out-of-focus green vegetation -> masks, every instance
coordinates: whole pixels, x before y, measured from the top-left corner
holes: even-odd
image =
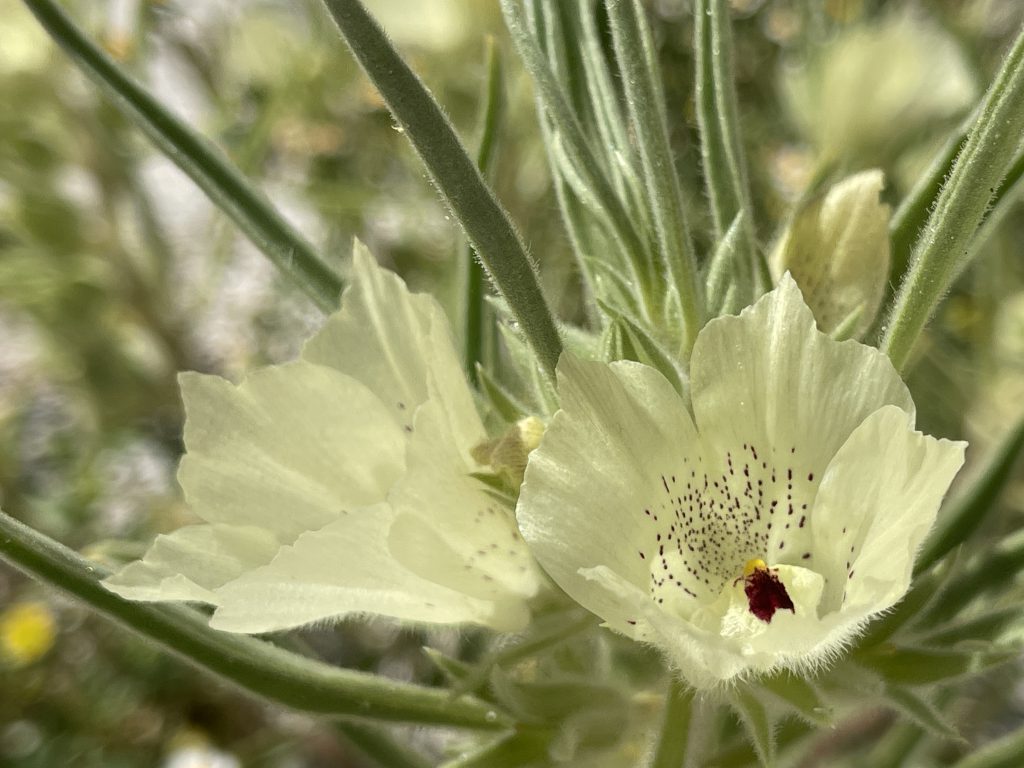
[[[0,431],[0,502],[4,510],[63,541],[112,561],[140,554],[143,542],[190,519],[172,479],[180,448],[181,413],[175,377],[179,370],[213,371],[235,379],[253,365],[289,358],[320,317],[166,159],[155,153],[65,60],[18,2],[0,0]],[[406,141],[314,2],[142,0],[100,3],[77,0],[68,7],[140,80],[218,144],[335,263],[342,266],[354,234],[416,286],[455,304],[460,240]],[[733,0],[740,103],[758,210],[770,214],[756,224],[761,241],[769,244],[793,203],[851,172],[879,166],[887,176],[886,199],[899,200],[981,93],[1024,12],[1015,0],[888,2],[865,0]],[[3,567],[0,583],[0,766],[37,766],[266,765],[360,765],[330,726],[269,709],[198,675]],[[910,380],[926,433],[973,435],[972,450],[981,456],[1019,415],[1024,392],[1024,218],[1015,201],[991,221],[982,259],[963,277],[921,346]],[[413,13],[402,0],[368,2],[468,139],[474,136],[484,69],[484,35],[492,35],[508,50],[496,4],[467,0],[424,0]],[[528,86],[509,56],[508,119],[492,177],[541,265],[548,294],[564,318],[576,313],[578,286],[549,182]],[[652,0],[678,164],[690,202],[698,209],[699,152],[694,141],[692,20],[686,0]],[[400,676],[430,676],[417,635],[382,624],[350,624],[304,636],[328,660]],[[963,698],[963,728],[972,741],[985,741],[1019,720],[1024,700],[1002,680],[981,678]],[[998,523],[1003,531],[1018,527],[1024,507],[1024,484],[1019,483]],[[195,755],[214,744],[223,762],[173,763],[193,747]],[[697,245],[705,252],[711,222],[698,220]],[[437,637],[434,644],[469,642],[472,638]]]

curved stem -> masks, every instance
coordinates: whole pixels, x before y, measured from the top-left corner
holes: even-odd
[[[416,150],[449,208],[457,219],[497,288],[502,294],[542,367],[552,378],[562,347],[557,327],[542,293],[538,276],[522,242],[506,212],[484,180],[476,164],[466,151],[449,121],[431,94],[394,48],[381,28],[359,0],[324,0],[325,5],[357,61],[374,84]]]
[[[87,37],[53,0],[22,0],[52,38],[82,71],[111,99],[112,103],[170,159],[198,185],[214,204],[218,206],[273,263],[292,279],[326,312],[337,308],[342,288],[341,279],[323,260],[312,245],[299,234],[258,190],[205,138],[170,112]]]
[[[108,591],[100,583],[105,570],[0,511],[0,558],[41,582],[60,589],[88,604],[91,608],[198,667],[239,685],[249,692],[301,711],[393,721],[493,730],[507,727],[509,721],[494,711],[493,707],[471,697],[453,698],[448,691],[397,682],[366,673],[337,668],[295,655],[249,636],[229,634],[211,629],[203,615],[189,608],[130,602]]]

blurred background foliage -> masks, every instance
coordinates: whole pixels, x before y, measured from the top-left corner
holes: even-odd
[[[288,359],[322,318],[168,161],[157,154],[54,48],[17,0],[0,0],[0,470],[0,502],[5,510],[49,535],[103,559],[135,556],[152,536],[191,521],[174,481],[182,418],[175,377],[179,370],[215,372],[236,380],[250,367]],[[74,0],[68,10],[157,96],[214,140],[335,263],[344,264],[353,234],[410,282],[454,305],[460,239],[407,143],[313,1]],[[763,243],[770,243],[794,203],[849,172],[880,166],[887,176],[886,200],[897,203],[980,94],[1024,15],[1018,0],[824,0],[733,0],[740,102]],[[0,766],[359,766],[358,758],[328,726],[260,705],[186,668],[0,566]],[[1019,415],[1024,392],[1024,216],[1016,203],[988,225],[981,260],[964,276],[922,343],[910,380],[926,432],[972,439],[972,458],[983,457]],[[487,34],[508,51],[496,2],[452,0],[373,0],[368,2],[470,142],[476,133]],[[578,284],[550,185],[527,81],[511,60],[506,90],[508,116],[494,174],[497,189],[542,267],[546,291],[563,318],[578,320]],[[652,0],[650,7],[662,60],[678,164],[696,218],[702,209],[693,102],[692,15],[688,0]],[[348,623],[301,638],[330,661],[404,677],[430,677],[419,636],[383,623]],[[961,721],[972,744],[993,738],[1024,717],[1024,690],[999,678],[982,678],[963,693]],[[1017,481],[989,535],[1018,529],[1024,507],[1024,483]],[[472,639],[439,632],[430,642],[443,650]],[[700,249],[708,248],[710,222],[695,218]],[[954,745],[931,758],[943,765],[963,749]],[[867,743],[850,758],[868,760]]]

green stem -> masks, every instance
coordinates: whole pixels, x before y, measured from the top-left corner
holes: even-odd
[[[914,344],[937,305],[956,277],[966,265],[971,240],[984,217],[1008,169],[1007,159],[1014,156],[1024,134],[1024,30],[1018,36],[982,102],[975,122],[914,248],[908,272],[896,297],[882,344],[898,370],[904,367]]]
[[[683,197],[672,154],[655,53],[639,0],[606,0],[615,51],[622,75],[627,105],[644,171],[648,199],[653,216],[662,259],[679,301],[683,322],[682,357],[686,359],[704,319],[703,297],[697,279],[696,259],[685,216]]]
[[[25,4],[53,39],[82,71],[110,98],[115,106],[204,191],[211,201],[221,209],[269,259],[307,293],[322,310],[330,311],[337,307],[342,287],[341,280],[316,251],[212,144],[165,108],[144,88],[118,67],[116,63],[88,38],[53,0],[24,0]]]
[[[230,681],[256,695],[302,711],[383,720],[492,730],[506,728],[509,721],[483,702],[470,697],[454,698],[446,691],[397,682],[366,673],[340,669],[293,654],[248,636],[224,633],[211,629],[202,613],[183,607],[130,602],[102,587],[103,569],[67,548],[0,512],[0,558],[41,582],[60,589],[88,604],[91,608],[197,666]]]
[[[484,328],[486,308],[486,277],[483,267],[473,254],[471,246],[467,243],[463,249],[463,261],[466,271],[463,337],[465,369],[472,383],[477,384],[477,363],[483,362]],[[493,38],[487,38],[487,75],[484,93],[480,136],[476,159],[477,165],[482,175],[487,176],[493,164],[504,114],[503,81],[503,68],[499,50]]]
[[[506,302],[545,371],[552,377],[562,348],[556,325],[542,293],[538,277],[517,232],[434,98],[394,48],[383,31],[359,0],[323,0],[357,61],[372,81],[423,161],[429,173]]]
[[[682,683],[674,678],[670,681],[666,697],[664,715],[661,731],[650,768],[682,768],[686,757],[692,713],[693,693]]]

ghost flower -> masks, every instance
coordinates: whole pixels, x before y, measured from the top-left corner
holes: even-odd
[[[410,293],[398,276],[384,270],[357,242],[352,282],[342,299],[343,306],[306,345],[299,361],[255,371],[237,386],[219,377],[189,373],[180,378],[186,414],[184,455],[178,477],[192,510],[205,521],[157,538],[142,560],[133,562],[104,582],[109,589],[132,600],[206,602],[216,607],[210,624],[226,631],[252,633],[280,630],[355,613],[374,613],[417,622],[475,623],[501,630],[520,629],[528,620],[527,601],[539,587],[538,571],[516,529],[513,517],[471,474],[478,468],[470,452],[487,438],[456,356],[444,312],[432,297]]]
[[[564,357],[558,370],[561,406],[529,462],[517,510],[521,530],[542,566],[569,595],[600,617],[613,630],[661,649],[682,677],[697,688],[707,688],[741,676],[783,668],[810,669],[835,655],[873,616],[895,604],[908,589],[914,557],[963,458],[965,444],[935,439],[914,430],[914,405],[905,386],[883,353],[853,341],[837,342],[820,333],[794,281],[786,273],[778,288],[738,316],[714,319],[700,332],[693,351],[689,403],[653,368],[630,362],[605,364]]]

